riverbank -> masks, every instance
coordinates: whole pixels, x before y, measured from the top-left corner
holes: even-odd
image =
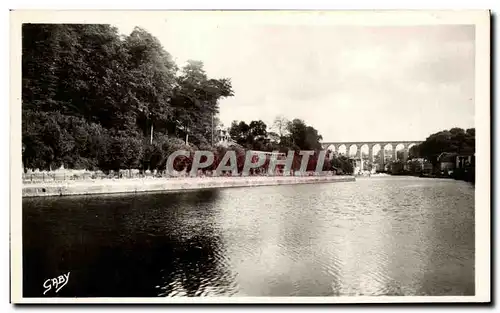
[[[354,176],[359,177],[385,177],[392,176],[386,173],[374,173],[372,174],[358,174]]]
[[[107,179],[95,180],[73,181],[49,182],[33,184],[24,184],[22,188],[22,197],[34,197],[55,196],[78,195],[104,194],[125,193],[138,193],[143,192],[166,191],[194,190],[220,188],[265,186],[274,185],[288,185],[299,184],[322,183],[347,182],[355,181],[355,177],[351,176],[338,176],[286,177],[265,177],[257,176],[255,177],[206,177],[184,178],[160,178],[138,179]]]
[[[438,173],[415,173],[403,172],[391,174],[391,176],[408,176],[424,178],[450,179],[459,180],[469,182],[473,184],[475,184],[475,172],[470,172],[458,171],[448,175],[450,174]]]

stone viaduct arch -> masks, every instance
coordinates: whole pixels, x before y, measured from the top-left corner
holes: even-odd
[[[373,149],[375,145],[380,145],[380,151],[382,155],[380,164],[382,168],[385,166],[385,147],[391,144],[392,148],[392,159],[397,161],[397,151],[396,147],[402,145],[403,147],[403,161],[406,162],[407,161],[410,147],[421,143],[424,141],[364,141],[351,142],[345,141],[347,142],[322,142],[322,149],[330,149],[333,151],[338,152],[339,149],[343,144],[346,148],[346,154],[349,155],[349,152],[352,146],[356,146],[356,154],[355,158],[361,159],[362,156],[361,147],[367,144],[369,153],[369,159],[372,163],[374,158]]]

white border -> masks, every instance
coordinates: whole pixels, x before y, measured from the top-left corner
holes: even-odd
[[[197,12],[119,11],[14,11],[10,13],[10,46],[11,93],[10,97],[11,139],[11,165],[10,169],[11,181],[11,301],[15,303],[390,303],[443,302],[490,302],[490,132],[490,40],[489,12],[482,10],[469,11],[374,11],[282,12],[246,12],[242,11],[222,12]],[[299,297],[261,297],[239,298],[220,297],[216,298],[22,298],[22,286],[21,227],[22,222],[21,205],[21,116],[20,112],[21,102],[21,22],[56,22],[113,23],[125,18],[134,20],[155,18],[159,16],[166,17],[204,19],[224,19],[228,22],[236,22],[278,24],[351,25],[427,25],[450,24],[474,24],[476,28],[476,87],[475,91],[476,145],[476,192],[475,201],[476,215],[476,296],[470,297]]]

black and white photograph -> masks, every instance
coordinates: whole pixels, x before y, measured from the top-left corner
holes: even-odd
[[[319,303],[490,302],[490,12],[480,11],[34,11],[11,10],[11,302],[16,303]]]

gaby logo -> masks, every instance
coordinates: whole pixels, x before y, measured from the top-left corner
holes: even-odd
[[[55,278],[47,279],[43,284],[44,289],[45,287],[45,291],[43,293],[44,295],[49,291],[52,289],[55,289],[55,293],[56,293],[63,287],[67,284],[69,280],[70,272],[67,273],[59,276]]]
[[[295,155],[294,151],[289,151],[284,159],[285,154],[279,153],[277,151],[270,153],[254,151],[246,151],[245,158],[242,172],[242,176],[249,176],[250,170],[264,167],[268,176],[272,176],[276,174],[277,167],[280,166],[283,168],[283,174],[287,176],[290,174]],[[191,169],[189,175],[193,177],[197,176],[198,170],[205,169],[213,165],[215,157],[213,151],[206,151],[200,150],[195,152],[192,161]],[[222,158],[212,176],[219,176],[224,172],[230,172],[234,175],[238,175],[238,168],[236,151],[232,150],[228,150]],[[179,176],[183,172],[174,169],[174,164],[177,158],[191,158],[191,152],[184,150],[179,150],[174,152],[168,157],[166,167],[167,171],[173,176]],[[306,173],[308,163],[310,158],[316,152],[307,150],[305,151],[300,151],[301,163],[298,173]],[[327,151],[323,150],[319,152],[315,169],[315,173],[326,174],[330,172],[322,170],[324,165]],[[266,165],[266,160],[270,161]]]

